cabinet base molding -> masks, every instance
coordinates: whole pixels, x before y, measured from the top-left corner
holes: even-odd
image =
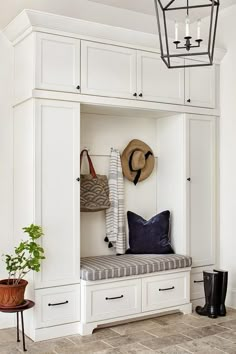
[[[29,333],[26,332],[26,335],[30,337],[34,342],[39,342],[41,341],[48,340],[56,338],[63,337],[71,335],[75,335],[79,333],[80,326],[80,322],[75,322],[73,323],[65,324],[57,326],[48,327],[34,330],[33,332]]]
[[[90,323],[80,323],[79,332],[80,336],[91,335],[93,332],[93,330],[100,326],[105,327],[112,325],[115,325],[123,323],[139,321],[139,320],[152,318],[159,314],[164,315],[172,313],[182,312],[184,314],[191,314],[192,312],[192,305],[193,304],[189,303],[188,304],[180,305],[149,312],[145,312],[133,315],[126,316],[100,321],[98,321]]]

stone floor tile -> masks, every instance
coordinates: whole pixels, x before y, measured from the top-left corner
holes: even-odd
[[[114,331],[112,330],[114,329],[105,328],[101,328],[103,329],[96,329],[93,333],[92,335],[82,336],[78,335],[68,336],[67,339],[77,345],[94,341],[102,340],[106,338],[118,337],[116,336],[120,335]]]
[[[167,347],[165,348],[155,352],[157,354],[189,354],[190,352],[176,345],[174,346]]]
[[[152,320],[164,326],[165,325],[169,325],[173,323],[180,322],[181,322],[185,315],[184,315],[181,313],[174,313],[176,314],[171,314],[157,317]]]
[[[56,349],[56,353],[61,354],[86,354],[99,353],[103,352],[107,350],[111,351],[113,348],[107,344],[102,341],[95,341],[88,343],[84,343],[80,345],[74,345],[70,347],[62,348],[58,348]]]
[[[155,337],[147,332],[143,331],[139,331],[141,332],[137,332],[127,335],[119,335],[116,337],[112,338],[104,339],[104,342],[108,344],[113,347],[120,347],[126,345],[143,341],[147,340],[151,340]]]
[[[191,353],[209,354],[213,354],[222,353],[222,351],[215,347],[212,347],[212,345],[202,342],[201,339],[198,339],[194,340],[182,343],[179,344],[179,347],[183,348],[183,349],[188,351]]]
[[[191,339],[181,334],[176,334],[178,335],[172,335],[158,338],[158,337],[155,338],[150,340],[140,341],[140,343],[146,347],[151,349],[154,350],[159,350],[163,348],[185,342],[190,340]]]
[[[236,318],[235,320],[225,321],[221,323],[218,324],[218,325],[223,327],[226,328],[236,331]]]
[[[192,329],[192,328],[184,330],[186,331],[181,332],[185,335],[193,339],[198,339],[204,337],[211,336],[225,331],[226,330],[222,327],[215,325],[211,326],[208,326],[197,328]]]
[[[132,344],[121,346],[119,349],[122,354],[137,354],[135,353],[144,354],[154,354],[153,350],[150,349],[145,347],[139,343],[132,343]]]
[[[188,342],[187,343],[179,344],[179,346],[183,347],[183,348],[188,350],[193,353],[199,353],[203,354],[212,353],[221,353],[236,354],[236,348],[235,344],[232,343],[221,338],[218,339],[216,336],[209,336],[211,337],[206,337]]]
[[[228,340],[232,342],[232,343],[236,343],[236,332],[231,331],[227,331],[225,332],[224,332],[217,334],[217,337],[223,338]]]
[[[0,342],[0,353],[3,354],[19,354],[23,352],[22,344],[20,343],[6,343],[6,344],[1,341]]]
[[[193,327],[181,322],[177,322],[179,323],[171,323],[173,324],[163,326],[159,324],[153,328],[147,330],[147,332],[158,337],[163,337],[172,335],[180,333],[180,334],[184,334],[191,330],[192,330],[196,329],[194,328]]]
[[[129,323],[124,324],[116,326],[113,326],[112,329],[114,331],[121,335],[125,335],[130,334],[144,330],[148,331],[149,329],[154,327],[158,325],[154,320],[142,320],[144,321],[140,321]]]
[[[10,329],[6,329],[0,330],[0,343],[16,343],[16,339],[17,333],[16,328],[8,328]],[[26,343],[33,343],[26,335],[25,338]],[[22,340],[22,334],[20,330],[20,340]]]
[[[29,345],[27,345],[28,352],[36,354],[42,354],[54,352],[58,350],[63,350],[67,348],[75,345],[66,338],[61,338],[57,339],[45,341],[33,343],[33,342]]]

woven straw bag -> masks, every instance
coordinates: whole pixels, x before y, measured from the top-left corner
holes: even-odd
[[[85,149],[81,151],[80,158],[80,166],[82,165],[82,161],[84,152],[85,152],[88,160],[89,166],[90,174],[81,174],[80,181],[81,182],[80,187],[80,210],[83,212],[94,212],[104,210],[110,208],[108,180],[106,175],[100,175],[96,174],[92,161],[87,150]]]

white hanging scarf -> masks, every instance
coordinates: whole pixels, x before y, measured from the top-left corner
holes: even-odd
[[[109,185],[109,197],[111,205],[110,208],[106,210],[106,236],[105,241],[110,243],[108,247],[115,246],[117,254],[124,254],[127,247],[125,227],[125,222],[124,199],[124,179],[122,171],[121,163],[120,154],[119,150],[111,148],[111,151],[109,173],[108,179]]]

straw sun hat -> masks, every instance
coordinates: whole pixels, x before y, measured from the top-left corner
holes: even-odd
[[[131,181],[136,185],[139,182],[144,180],[149,177],[153,170],[155,161],[153,152],[149,146],[143,142],[137,139],[133,139],[135,140],[130,141],[126,148],[124,150],[121,157],[121,161],[122,165],[123,173],[126,178]]]

